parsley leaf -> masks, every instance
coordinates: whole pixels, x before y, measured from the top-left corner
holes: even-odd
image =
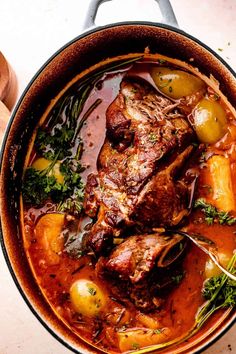
[[[32,167],[27,168],[25,173],[23,186],[22,187],[22,192],[25,203],[28,204],[40,206],[47,200],[51,200],[56,203],[59,203],[58,208],[61,211],[70,211],[73,213],[80,213],[82,209],[83,198],[84,194],[84,185],[81,179],[80,173],[83,169],[79,162],[72,159],[68,159],[60,163],[60,171],[64,178],[64,182],[59,183],[55,177],[53,168],[55,164],[55,160],[45,169],[39,171]]]
[[[163,332],[163,328],[159,328],[161,329],[155,329],[153,330],[153,334],[161,334]]]
[[[171,277],[172,281],[176,284],[178,285],[180,283],[184,276],[184,273],[181,273],[176,275]]]
[[[90,295],[95,296],[97,292],[95,291],[97,290],[92,287],[88,287],[88,293],[89,291]]]
[[[226,274],[221,274],[221,275],[213,277],[206,281],[202,292],[203,296],[207,301],[201,309],[198,314],[196,318],[196,325],[199,329],[213,313],[221,308],[234,307],[236,306],[236,281],[229,279]],[[235,266],[236,258],[236,254],[234,254],[229,263],[227,268],[230,273],[235,274],[236,272]]]
[[[196,208],[200,208],[203,213],[204,211],[205,216],[205,220],[208,225],[212,225],[215,220],[220,224],[225,225],[225,224],[230,226],[236,223],[236,218],[235,218],[228,213],[229,212],[220,211],[215,207],[208,203],[202,198],[200,198],[195,201],[194,207]]]
[[[130,349],[136,350],[140,348],[140,345],[137,343],[132,343],[132,348]]]
[[[156,134],[152,132],[152,133],[149,134],[149,141],[153,144],[155,144],[157,142],[158,138]]]
[[[56,178],[53,176],[45,175],[41,175],[39,171],[31,167],[28,167],[25,173],[23,188],[22,187],[22,192],[25,203],[29,204],[40,205],[48,198],[48,192],[56,187],[57,183]]]

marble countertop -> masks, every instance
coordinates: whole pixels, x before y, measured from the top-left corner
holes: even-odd
[[[13,68],[18,79],[18,98],[34,74],[53,53],[67,42],[81,33],[84,19],[88,6],[89,1],[85,0],[7,0],[0,3],[0,49],[8,60]],[[49,334],[32,314],[20,295],[10,275],[1,250],[0,252],[0,354],[65,354],[70,352]],[[236,0],[209,0],[205,1],[193,0],[171,0],[180,28],[196,37],[213,49],[236,71]],[[101,5],[96,23],[100,25],[123,20],[138,20],[161,21],[160,12],[154,0],[114,0]],[[204,354],[217,354],[236,353],[235,325],[216,343],[205,351]]]

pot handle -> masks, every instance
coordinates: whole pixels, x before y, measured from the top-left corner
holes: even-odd
[[[163,19],[162,23],[176,27],[178,27],[177,19],[176,18],[173,9],[169,0],[155,0],[157,3],[160,9]],[[84,22],[83,29],[85,30],[96,26],[95,24],[95,20],[99,6],[103,3],[112,0],[90,0],[90,1],[86,17]]]

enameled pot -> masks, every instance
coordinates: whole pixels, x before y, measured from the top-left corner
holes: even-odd
[[[42,295],[32,274],[24,250],[19,226],[20,220],[19,205],[21,181],[25,157],[32,133],[51,99],[57,95],[73,77],[82,71],[103,60],[115,56],[132,53],[143,53],[146,47],[149,47],[151,53],[159,53],[189,63],[194,59],[194,66],[207,76],[213,75],[215,79],[219,81],[221,90],[232,105],[236,108],[236,75],[230,67],[213,51],[193,37],[176,28],[177,23],[168,0],[159,0],[158,2],[164,18],[168,24],[141,22],[128,22],[109,25],[88,30],[67,44],[48,60],[32,80],[21,97],[11,117],[2,147],[1,158],[1,174],[0,187],[1,209],[1,241],[7,264],[17,287],[31,310],[43,325],[53,335],[68,348],[77,353],[98,353],[99,351],[87,345],[69,330],[55,315]],[[200,352],[220,337],[234,322],[236,318],[236,311],[231,311],[202,336],[197,336],[175,348],[166,349],[161,353],[195,353]],[[93,25],[98,6],[103,0],[92,0],[85,26]]]

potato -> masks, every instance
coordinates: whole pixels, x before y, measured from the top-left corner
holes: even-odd
[[[40,157],[33,162],[32,167],[39,171],[45,170],[53,162],[42,157]],[[57,182],[62,184],[64,181],[64,176],[61,174],[60,169],[60,163],[58,160],[53,167],[49,175],[53,175],[56,178]]]
[[[229,158],[219,155],[213,155],[207,162],[210,172],[211,184],[213,191],[213,200],[215,207],[223,211],[227,212],[235,210],[235,205],[234,194],[231,176],[231,171],[230,162]]]
[[[162,343],[167,342],[171,332],[169,328],[163,328],[154,330],[145,328],[141,329],[139,329],[127,330],[123,332],[118,332],[117,334],[118,338],[119,348],[122,352],[130,351],[131,350],[137,350],[140,348]]]
[[[220,275],[222,272],[213,261],[209,258],[207,259],[205,266],[205,274],[206,278],[209,278]],[[219,262],[224,268],[227,268],[227,266],[229,262],[233,255],[233,254],[229,252],[224,252],[223,254],[222,252],[218,254]]]
[[[35,229],[35,235],[38,243],[41,247],[45,256],[47,263],[51,265],[58,264],[60,259],[59,255],[63,248],[64,244],[64,239],[61,233],[64,223],[64,218],[65,218],[64,214],[54,213],[50,213],[52,214],[47,214],[41,217],[38,222]]]
[[[97,284],[90,280],[84,279],[79,279],[73,283],[70,289],[70,298],[73,306],[75,310],[83,315],[90,317],[94,317],[98,315],[101,310],[103,309],[106,304],[107,300],[105,294]]]
[[[204,90],[206,87],[205,83],[197,77],[187,72],[175,69],[171,69],[166,67],[154,67],[151,71],[151,75],[153,79],[159,90],[169,97],[174,99],[178,99],[187,96],[191,95],[201,90]]]
[[[193,112],[194,123],[197,136],[200,142],[204,143],[213,144],[220,140],[227,131],[226,122],[227,124],[226,113],[220,104],[216,101],[212,101],[205,98],[198,103]]]
[[[55,177],[58,183],[59,183],[63,184],[64,180],[64,177],[60,171],[60,163],[58,160],[54,166],[52,170],[52,173]]]
[[[157,320],[150,316],[141,312],[137,314],[136,319],[144,326],[150,329],[157,329],[161,327],[160,323]]]
[[[32,167],[39,171],[41,171],[47,168],[51,163],[52,162],[46,159],[41,157],[42,158],[38,158],[33,162]]]

